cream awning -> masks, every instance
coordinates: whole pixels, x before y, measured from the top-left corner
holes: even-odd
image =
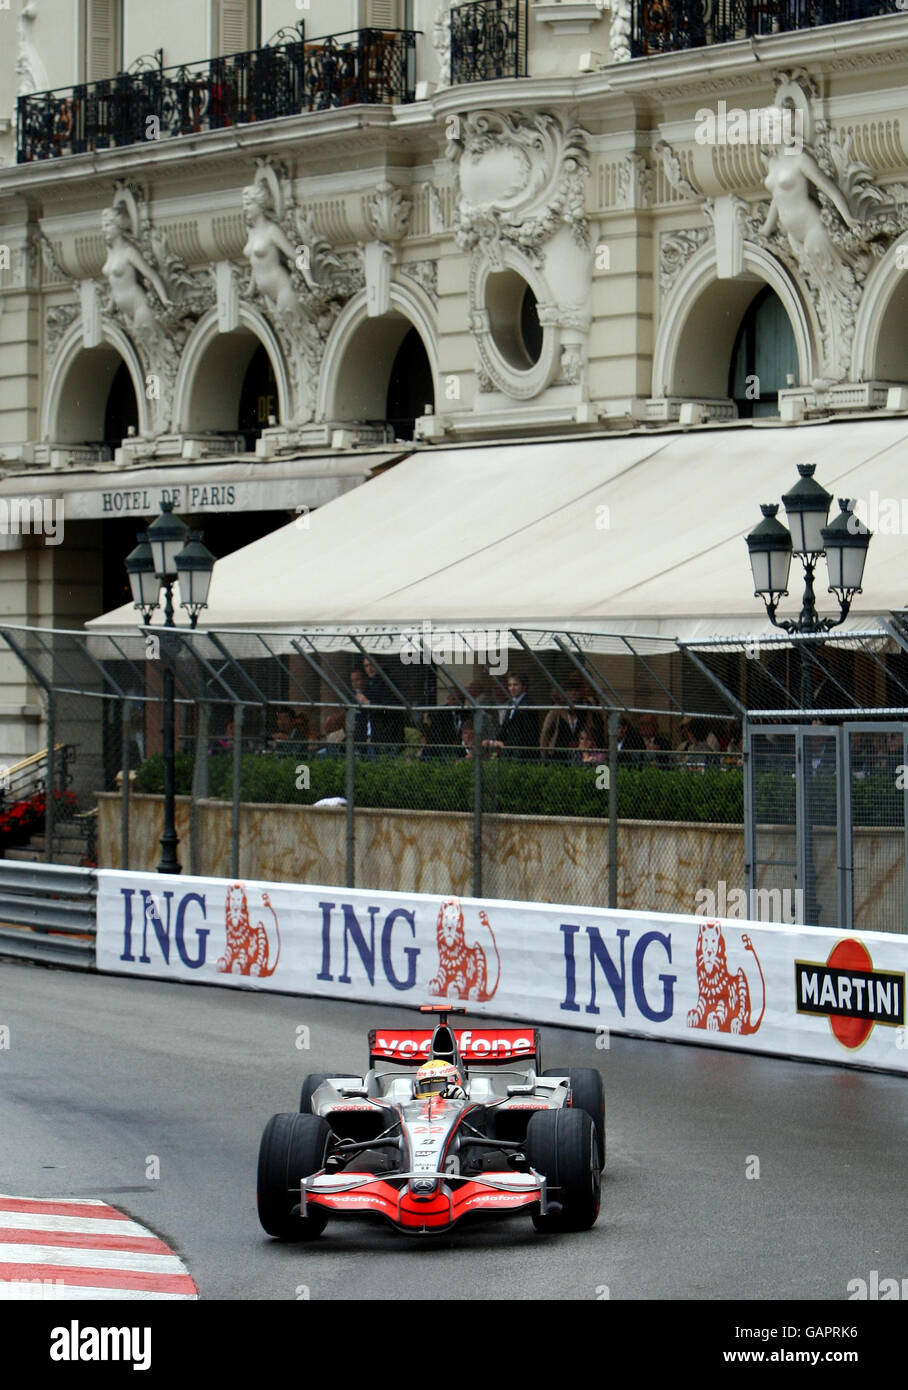
[[[908,601],[908,525],[894,529],[892,505],[908,492],[908,416],[890,416],[785,427],[766,424],[417,451],[405,460],[311,514],[307,527],[294,523],[218,561],[201,628],[283,629],[392,628],[419,624],[585,630],[693,639],[770,631],[761,603],[754,598],[744,536],[760,518],[759,503],[775,501],[797,481],[796,464],[815,461],[818,481],[835,495],[864,499],[875,534],[851,625],[864,628]],[[125,606],[90,623],[92,629],[135,628],[136,612]],[[793,562],[789,609],[796,614],[802,591],[800,567]],[[822,584],[818,599],[823,612],[837,609]]]

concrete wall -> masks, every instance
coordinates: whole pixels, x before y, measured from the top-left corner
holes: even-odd
[[[607,903],[607,824],[600,819],[489,815],[483,822],[483,894],[501,898],[598,905]],[[638,910],[693,912],[696,888],[714,886],[718,880],[743,885],[743,839],[741,826],[619,822],[618,906]],[[471,818],[470,814],[363,809],[356,812],[356,886],[392,891],[471,894]],[[240,876],[245,879],[335,884],[345,881],[345,811],[341,808],[244,805],[241,812]],[[230,876],[230,805],[206,800],[199,804],[199,874],[212,876]],[[163,798],[135,795],[130,802],[130,869],[151,870],[159,861]],[[100,868],[120,868],[120,797],[114,793],[99,795],[98,860]],[[177,828],[184,873],[190,870],[188,799],[177,798]]]

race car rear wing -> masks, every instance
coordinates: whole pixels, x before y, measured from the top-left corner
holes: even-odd
[[[502,1065],[510,1063],[532,1064],[537,1072],[541,1070],[541,1041],[539,1031],[531,1027],[510,1028],[452,1029],[464,1065]],[[419,1065],[430,1057],[434,1029],[402,1029],[396,1027],[373,1029],[369,1034],[370,1069],[379,1062]]]

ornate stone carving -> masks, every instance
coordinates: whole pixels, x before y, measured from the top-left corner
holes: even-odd
[[[617,205],[621,208],[647,208],[653,205],[654,174],[641,154],[629,153],[619,167],[618,176]]]
[[[403,190],[384,180],[369,198],[367,205],[367,222],[375,237],[379,242],[392,243],[400,240],[405,236],[409,217],[412,209],[412,202],[404,196]]]
[[[165,232],[152,228],[142,191],[121,180],[116,186],[111,206],[102,212],[102,226],[108,250],[102,273],[107,283],[107,295],[102,307],[102,317],[118,320],[136,343],[145,373],[154,433],[163,433],[170,428],[174,386],[182,350],[193,323],[215,302],[215,287],[208,273],[190,273],[181,257],[169,249]]]
[[[23,289],[37,287],[41,256],[40,229],[34,224],[29,224],[26,229],[24,239],[14,247],[12,261],[12,284],[14,288]]]
[[[437,307],[438,301],[437,276],[438,265],[437,260],[430,259],[414,262],[410,262],[400,266],[399,273],[412,279],[421,287],[431,301],[433,306]]]
[[[251,265],[240,292],[241,299],[261,301],[277,332],[285,357],[296,404],[293,423],[307,423],[314,415],[319,371],[328,335],[344,301],[364,286],[363,258],[358,252],[337,253],[326,238],[317,233],[311,215],[294,205],[290,183],[283,168],[269,160],[259,160],[253,184],[244,190],[244,206],[250,231],[244,252]]]
[[[480,247],[494,268],[502,267],[502,242],[517,246],[534,265],[543,265],[543,247],[563,224],[569,226],[577,246],[589,249],[590,235],[584,208],[585,180],[589,170],[587,133],[578,126],[567,128],[558,117],[540,113],[511,115],[495,112],[471,113],[460,122],[459,135],[448,145],[448,156],[457,163],[457,243],[465,250]]]
[[[429,231],[431,235],[438,235],[443,234],[446,228],[446,224],[443,206],[439,192],[435,185],[430,182],[425,185],[427,191],[429,215]]]
[[[172,300],[157,265],[154,248],[150,246],[150,229],[139,213],[141,198],[128,184],[118,184],[111,207],[102,210],[101,225],[108,250],[101,273],[108,283],[109,297],[108,313],[118,315],[134,334],[146,336],[159,331],[157,316],[162,308],[171,307]],[[157,295],[157,305],[151,295]]]
[[[540,325],[544,327],[549,326],[578,330],[583,333],[588,332],[591,322],[591,310],[588,305],[549,303],[538,303],[537,314]]]
[[[562,348],[560,360],[560,379],[567,384],[575,385],[581,381],[584,357],[582,347],[578,344],[567,344]]]
[[[691,257],[709,238],[709,231],[705,228],[694,228],[665,233],[660,236],[660,287],[663,298],[667,297],[672,291],[676,278]]]
[[[801,72],[781,74],[775,103],[799,106],[806,111],[806,139],[802,145],[793,141],[764,152],[770,203],[760,205],[748,226],[752,239],[769,249],[805,286],[821,328],[822,354],[818,389],[845,379],[850,369],[856,315],[869,268],[908,227],[908,190],[881,188],[874,183],[872,169],[851,157],[851,136],[840,142],[825,120],[816,120],[810,104],[817,87]]]
[[[632,8],[630,0],[612,0],[609,44],[613,60],[617,62],[629,61],[632,57],[630,44],[632,23]]]
[[[671,186],[685,198],[699,200],[702,196],[683,175],[679,158],[675,154],[671,146],[666,141],[659,141],[653,147],[653,152],[661,161],[666,178]]]
[[[243,207],[249,234],[242,253],[250,263],[252,286],[274,320],[290,328],[302,326],[301,288],[294,277],[294,270],[310,289],[313,285],[310,269],[311,246],[293,238],[284,225],[289,210],[279,171],[267,161],[259,160],[254,182],[243,189]],[[290,221],[291,232],[297,230]]]
[[[53,359],[58,349],[61,338],[80,314],[80,307],[75,304],[53,306],[47,309],[45,317],[45,355],[49,363]]]
[[[53,245],[42,229],[38,232],[38,239],[43,263],[48,276],[55,280],[62,280],[75,287],[78,283],[76,278],[61,266],[58,260]]]
[[[51,84],[45,66],[31,37],[31,27],[37,16],[37,6],[32,2],[25,4],[19,15],[17,25],[17,55],[16,62],[17,84],[17,95],[22,96],[49,89]]]
[[[442,0],[436,13],[433,25],[433,45],[436,55],[438,67],[437,89],[450,87],[451,47],[451,33],[450,0]]]

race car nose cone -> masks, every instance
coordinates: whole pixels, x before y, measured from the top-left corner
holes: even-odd
[[[411,1179],[409,1185],[409,1190],[413,1196],[426,1198],[432,1196],[436,1190],[437,1186],[437,1180],[425,1178]]]

